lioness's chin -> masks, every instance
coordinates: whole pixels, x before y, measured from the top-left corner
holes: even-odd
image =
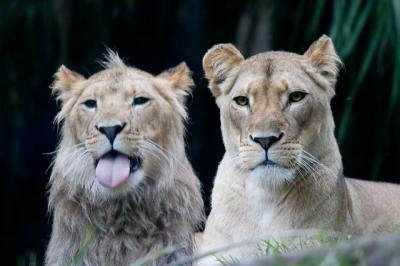
[[[252,179],[260,185],[274,189],[278,188],[285,184],[289,183],[294,180],[295,176],[295,169],[283,167],[277,164],[261,164],[256,167],[250,171],[249,178]]]

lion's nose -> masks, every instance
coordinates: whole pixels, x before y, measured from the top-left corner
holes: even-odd
[[[267,152],[268,150],[273,144],[281,139],[283,135],[283,133],[279,134],[281,135],[276,136],[272,135],[268,136],[260,136],[254,137],[250,135],[250,137],[253,141],[257,143]]]
[[[101,127],[96,126],[96,129],[107,137],[112,145],[117,135],[123,130],[126,125],[126,123],[121,124],[123,125],[104,126],[99,126]]]

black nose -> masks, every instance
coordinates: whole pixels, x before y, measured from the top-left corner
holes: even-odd
[[[253,141],[257,143],[266,151],[270,148],[273,144],[281,139],[283,135],[283,133],[281,133],[278,137],[274,136],[260,137],[254,137],[250,136]]]
[[[97,127],[96,125],[97,130],[99,131],[107,137],[112,145],[116,137],[123,129],[126,125],[126,123],[124,123],[121,125],[108,126],[102,127]]]

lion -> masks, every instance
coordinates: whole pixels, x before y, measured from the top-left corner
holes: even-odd
[[[187,114],[184,103],[194,84],[188,67],[183,63],[158,75],[154,75],[126,65],[115,52],[109,51],[104,64],[105,69],[87,78],[62,66],[58,69],[51,89],[63,105],[55,120],[62,125],[60,143],[57,150],[50,179],[49,209],[53,214],[52,232],[46,255],[46,265],[128,265],[145,256],[167,249],[172,251],[154,261],[152,265],[164,265],[192,254],[194,233],[203,220],[203,204],[199,182],[186,156],[184,139]]]
[[[334,122],[329,102],[335,94],[335,86],[341,62],[329,37],[324,35],[314,42],[303,55],[280,51],[274,51],[257,54],[247,59],[231,44],[218,44],[211,48],[203,57],[203,67],[212,93],[220,110],[222,136],[226,152],[218,168],[211,197],[211,210],[203,234],[199,236],[198,254],[220,247],[261,237],[277,237],[284,233],[315,229],[329,229],[339,232],[356,235],[391,232],[400,221],[400,186],[386,183],[363,181],[344,177],[340,152],[334,134]],[[223,254],[241,258],[256,254],[256,245],[237,248]],[[214,258],[199,264],[211,265]]]

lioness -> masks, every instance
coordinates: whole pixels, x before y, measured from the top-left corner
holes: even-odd
[[[203,218],[203,205],[199,183],[185,154],[184,135],[184,122],[187,117],[184,104],[185,97],[189,94],[193,84],[188,67],[183,63],[156,76],[125,65],[116,53],[110,52],[105,63],[105,69],[91,76],[86,78],[61,66],[55,75],[55,81],[52,86],[53,92],[62,103],[62,107],[56,119],[62,126],[61,141],[58,148],[50,180],[49,208],[54,214],[52,235],[46,254],[46,265],[73,265],[77,263],[85,265],[128,265],[147,254],[173,245],[177,250],[158,259],[153,265],[162,265],[192,253],[194,231]]]
[[[240,52],[231,44],[220,44],[213,47],[203,57],[203,66],[211,90],[220,109],[222,134],[226,152],[219,166],[212,193],[212,208],[203,235],[199,237],[199,253],[232,243],[261,236],[265,237],[282,233],[288,230],[328,228],[337,231],[355,234],[390,232],[396,224],[400,223],[400,186],[391,184],[362,181],[343,177],[341,157],[334,134],[334,123],[329,102],[335,94],[335,88],[340,60],[329,37],[323,35],[302,55],[286,52],[266,52],[244,59]],[[232,254],[239,257],[257,253],[252,249],[241,248],[232,250]]]

